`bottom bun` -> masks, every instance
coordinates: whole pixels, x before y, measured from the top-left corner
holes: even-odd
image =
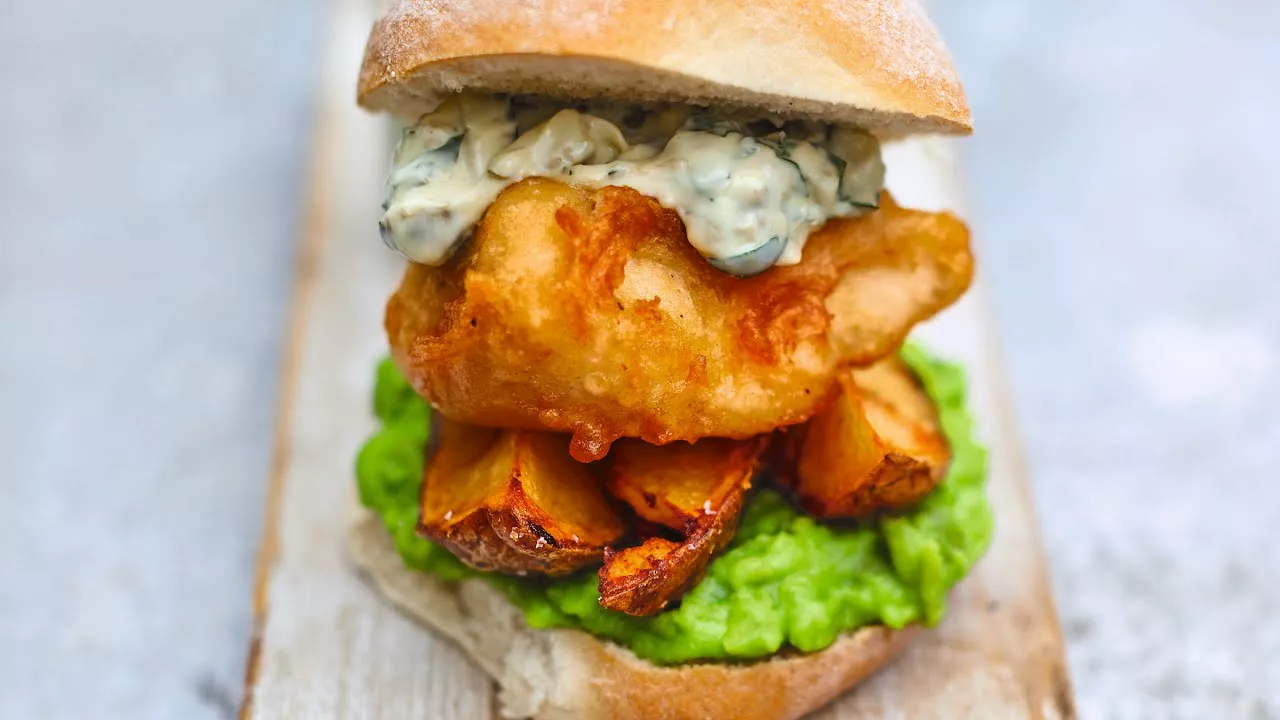
[[[502,716],[546,720],[601,718],[648,720],[694,718],[791,719],[816,710],[881,667],[904,648],[911,633],[875,626],[844,634],[826,650],[809,654],[787,652],[753,663],[707,663],[662,667],[641,659],[625,648],[574,630],[542,630],[527,628],[521,610],[485,582],[474,579],[452,585],[405,567],[376,515],[365,514],[352,529],[350,551],[355,564],[387,599],[411,616],[454,641],[499,684]]]

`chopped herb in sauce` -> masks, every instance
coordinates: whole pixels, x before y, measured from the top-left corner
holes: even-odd
[[[384,241],[413,261],[435,266],[445,262],[503,188],[528,177],[554,177],[587,187],[628,186],[652,198],[681,215],[691,244],[719,270],[738,276],[756,275],[777,264],[797,264],[809,233],[831,218],[856,215],[875,205],[885,173],[876,138],[860,130],[814,123],[719,115],[705,109],[677,105],[650,107],[613,103],[548,103],[525,98],[463,94],[451,99],[406,130],[397,149],[380,227]]]

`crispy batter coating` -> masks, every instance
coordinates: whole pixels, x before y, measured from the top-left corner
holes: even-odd
[[[656,445],[711,436],[745,438],[808,419],[836,394],[839,367],[870,362],[895,350],[912,326],[950,304],[966,290],[973,275],[967,228],[952,215],[903,210],[885,196],[881,209],[861,218],[834,220],[810,236],[801,264],[774,268],[753,278],[736,278],[715,270],[688,244],[678,215],[631,189],[614,187],[593,191],[543,179],[530,179],[506,189],[489,209],[472,238],[445,267],[411,265],[387,308],[386,325],[394,358],[416,389],[447,416],[482,425],[571,432],[573,457],[586,462],[602,458],[619,437],[638,437]]]

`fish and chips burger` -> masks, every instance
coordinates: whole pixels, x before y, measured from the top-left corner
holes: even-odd
[[[956,216],[901,207],[885,189],[881,143],[916,134],[966,134],[970,115],[948,53],[916,0],[399,0],[372,29],[359,79],[359,103],[405,122],[389,171],[379,230],[384,243],[409,261],[384,315],[390,356],[377,367],[372,407],[381,425],[356,458],[360,501],[369,511],[352,533],[352,557],[387,599],[462,647],[499,685],[503,715],[542,718],[796,718],[823,705],[892,659],[916,631],[940,621],[948,593],[985,551],[993,526],[984,491],[986,453],[973,439],[961,371],[905,338],[914,326],[955,302],[971,284],[973,266],[968,229]]]

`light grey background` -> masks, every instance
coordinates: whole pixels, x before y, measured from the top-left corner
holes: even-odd
[[[321,3],[290,0],[176,3],[0,3],[0,717],[231,718],[238,703],[292,257],[310,129]],[[1280,110],[1280,5],[1269,0],[1082,0],[1073,3],[967,0],[941,3],[937,17],[962,66],[980,132],[967,148],[983,270],[993,289],[1082,714],[1090,718],[1280,718],[1280,565],[1272,538],[1280,523],[1280,357],[1280,250],[1273,224],[1280,152],[1273,127]]]
[[[252,575],[260,531],[280,354],[310,128],[321,3],[292,0],[80,2],[5,2],[0,13],[0,719],[123,718],[178,720],[231,717],[238,706],[249,624]]]

